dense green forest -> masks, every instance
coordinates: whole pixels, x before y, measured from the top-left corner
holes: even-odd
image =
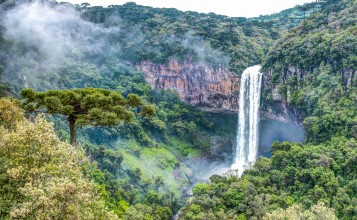
[[[202,14],[195,12],[182,12],[175,9],[159,9],[148,7],[139,6],[134,3],[128,3],[122,6],[110,6],[109,8],[93,7],[86,10],[84,16],[91,21],[100,23],[105,22],[107,17],[113,16],[119,16],[125,20],[128,26],[138,28],[144,33],[142,41],[135,41],[127,44],[125,48],[125,58],[129,59],[134,62],[139,62],[145,60],[150,60],[156,63],[164,63],[173,57],[179,60],[203,61],[211,65],[220,64],[224,64],[229,65],[231,71],[240,73],[247,67],[260,62],[262,57],[274,40],[280,37],[283,30],[279,27],[273,27],[272,22],[268,22],[255,20],[250,20],[243,18],[232,18],[212,13],[208,14]],[[132,27],[130,31],[135,33]]]
[[[143,74],[134,70],[134,63],[149,59],[158,63],[165,62],[172,58],[206,62],[210,65],[221,64],[229,65],[231,57],[236,60],[232,67],[237,72],[252,64],[256,63],[271,42],[280,36],[280,30],[262,22],[245,24],[245,19],[232,19],[214,14],[184,13],[177,10],[164,10],[141,6],[131,3],[106,8],[68,5],[49,1],[45,4],[10,1],[5,1],[2,6],[0,57],[3,94],[21,98],[20,92],[23,87],[30,87],[38,91],[91,87],[98,87],[118,91],[126,98],[131,93],[139,95],[144,103],[155,105],[156,115],[151,118],[135,117],[130,124],[104,128],[81,126],[77,131],[77,141],[84,149],[93,162],[94,169],[91,178],[99,184],[107,206],[120,217],[131,219],[136,216],[146,215],[146,218],[165,219],[182,206],[185,194],[192,184],[202,177],[195,172],[205,173],[209,170],[201,171],[207,161],[224,161],[228,162],[232,159],[223,155],[232,148],[235,131],[231,128],[235,123],[229,124],[221,123],[232,116],[218,116],[200,111],[185,103],[181,102],[174,92],[154,91],[145,82]],[[65,117],[56,114],[46,116],[49,121],[54,122],[55,131],[63,141],[68,140],[70,135]],[[232,39],[224,39],[226,29],[220,26],[229,27]],[[34,20],[30,13],[42,13],[43,17]],[[238,45],[246,54],[232,53]],[[3,216],[7,216],[10,210],[7,206],[2,208]],[[55,100],[48,101],[41,103],[50,107]],[[226,40],[226,46],[219,44],[221,40]],[[196,21],[200,24],[189,24],[188,21]],[[68,109],[64,107],[60,112],[67,113]],[[55,14],[56,19],[51,18],[48,14]],[[53,108],[50,113],[60,113]],[[240,70],[236,70],[235,65],[240,65]],[[212,155],[212,145],[216,155]],[[212,22],[217,24],[213,29]],[[252,56],[248,61],[247,55]],[[40,32],[45,29],[45,34]],[[252,35],[253,32],[260,36]]]
[[[271,148],[272,158],[261,158],[238,179],[232,171],[223,176],[212,176],[209,183],[197,184],[193,189],[193,199],[185,205],[181,212],[182,219],[299,219],[334,219],[329,210],[324,208],[318,211],[313,211],[310,218],[299,216],[290,207],[296,204],[300,204],[300,214],[321,201],[325,206],[333,208],[336,216],[340,219],[355,219],[357,214],[356,167],[356,139],[357,113],[356,66],[357,42],[356,23],[357,1],[326,1],[319,12],[314,13],[298,26],[292,29],[272,46],[264,59],[263,67],[268,83],[263,93],[264,103],[273,102],[272,91],[276,87],[286,103],[299,109],[304,119],[303,123],[306,131],[306,144],[280,143],[274,143]],[[281,208],[280,212],[273,211]]]
[[[357,141],[357,77],[355,73],[357,66],[357,0],[326,0],[286,10],[277,14],[252,18],[232,18],[211,13],[183,12],[173,9],[159,9],[128,3],[120,6],[92,7],[86,4],[74,5],[52,1],[35,2],[34,1],[0,1],[0,97],[9,97],[0,100],[0,219],[170,219],[177,211],[179,219],[338,219],[356,219],[357,213]],[[236,130],[235,116],[203,112],[180,100],[175,91],[155,91],[146,83],[144,74],[135,70],[135,64],[149,60],[157,64],[164,64],[172,59],[204,63],[209,66],[224,65],[238,75],[249,66],[261,63],[265,72],[262,109],[274,102],[272,94],[276,88],[285,103],[296,109],[301,115],[306,133],[306,143],[274,143],[271,147],[271,158],[260,158],[239,177],[234,169],[221,176],[213,175],[204,183],[202,173],[209,173],[209,164],[216,162],[230,164],[233,156],[227,156],[234,145]],[[71,131],[72,127],[68,115],[79,114],[74,135]],[[65,142],[75,143],[73,134],[77,140],[76,148]],[[42,17],[32,18],[35,13],[41,13]],[[192,196],[188,193],[193,183]],[[43,116],[39,111],[50,113]]]

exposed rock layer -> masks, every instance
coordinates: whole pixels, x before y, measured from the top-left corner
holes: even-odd
[[[181,99],[190,103],[195,106],[211,112],[238,112],[238,95],[240,79],[237,75],[231,72],[223,65],[211,66],[200,63],[194,63],[190,61],[185,61],[181,63],[175,60],[171,60],[168,64],[155,64],[149,61],[142,62],[135,67],[146,75],[146,81],[154,88],[165,90],[169,89],[177,92]]]
[[[179,62],[176,60],[172,60],[167,64],[156,64],[150,61],[145,61],[136,65],[136,69],[143,72],[148,83],[154,88],[164,90],[172,90],[178,93],[181,100],[189,102],[194,106],[206,111],[224,113],[232,113],[237,114],[239,108],[238,103],[240,83],[240,77],[227,69],[224,65],[212,66],[202,63],[195,63],[187,60],[183,62]],[[274,102],[264,108],[261,112],[261,117],[267,119],[272,119],[284,122],[293,122],[297,124],[301,123],[297,112],[283,100],[276,91]],[[268,75],[262,83],[269,85],[270,83],[266,81],[272,78]]]

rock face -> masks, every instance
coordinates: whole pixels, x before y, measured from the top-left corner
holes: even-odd
[[[238,112],[238,102],[240,78],[235,74],[229,71],[224,65],[212,66],[201,63],[194,63],[187,60],[181,63],[176,60],[172,60],[167,64],[156,64],[149,61],[142,62],[136,66],[136,69],[143,72],[146,77],[146,81],[154,88],[165,90],[172,90],[176,91],[181,99],[190,103],[195,106],[207,111],[216,112]]]
[[[292,106],[285,101],[283,100],[281,101],[275,101],[269,105],[264,107],[264,109],[260,111],[260,117],[263,119],[269,119],[278,121],[286,123],[291,123],[297,125],[302,126],[302,120],[303,120],[299,112]]]
[[[280,83],[273,85],[272,80],[272,71],[264,72],[263,83],[263,89],[262,93],[266,95],[270,94],[272,100],[268,103],[264,103],[261,112],[261,118],[266,119],[270,119],[286,123],[292,123],[297,125],[302,126],[302,120],[301,114],[290,102],[290,89],[291,88],[287,87],[287,92],[285,98],[279,91]],[[286,73],[283,77],[289,77]]]
[[[239,106],[238,102],[239,96],[240,80],[239,76],[231,72],[223,65],[219,65],[214,67],[203,63],[194,63],[190,61],[179,62],[176,60],[172,60],[167,64],[156,64],[150,61],[144,61],[136,65],[136,69],[144,73],[147,82],[154,88],[164,90],[172,90],[178,93],[181,100],[186,101],[199,108],[205,111],[223,113],[229,113],[238,114]],[[260,112],[261,118],[266,119],[271,119],[287,123],[301,124],[301,119],[298,112],[284,100],[278,92],[276,88],[271,88],[271,73],[263,74],[263,87],[268,88],[272,91],[274,101],[263,108]]]

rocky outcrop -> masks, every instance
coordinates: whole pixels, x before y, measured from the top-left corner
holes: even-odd
[[[287,101],[281,100],[283,101],[275,101],[264,107],[260,112],[260,117],[263,119],[269,119],[278,121],[286,123],[292,123],[296,125],[302,126],[302,118],[300,112],[295,108],[291,105],[286,102]]]
[[[282,84],[282,82],[273,84],[272,80],[273,76],[272,71],[267,71],[269,72],[264,72],[263,79],[263,86],[262,93],[263,95],[262,99],[263,105],[261,112],[261,118],[266,119],[270,119],[286,123],[292,123],[301,126],[302,122],[301,112],[293,106],[290,102],[290,98],[291,92],[288,86],[286,88],[286,94],[281,94],[280,87]],[[295,74],[296,69],[291,68],[283,75],[283,81]],[[305,72],[300,71],[297,77],[301,77]],[[271,94],[271,100],[267,101],[266,98]]]
[[[136,66],[136,69],[143,72],[146,77],[146,81],[154,88],[165,90],[172,90],[176,91],[181,99],[190,103],[195,106],[207,111],[216,112],[238,112],[238,97],[240,80],[238,76],[230,71],[223,65],[212,66],[202,63],[194,63],[190,61],[179,62],[176,60],[172,60],[167,64],[155,64],[150,61],[146,61],[142,62]]]
[[[224,65],[212,66],[202,63],[195,63],[191,61],[178,62],[177,60],[172,60],[167,64],[156,64],[150,61],[144,61],[136,65],[136,69],[144,73],[147,82],[154,88],[164,90],[172,90],[178,94],[182,101],[186,101],[199,108],[205,111],[223,113],[232,113],[237,114],[239,107],[238,103],[240,82],[240,77],[227,69]],[[301,124],[301,120],[298,112],[284,100],[278,91],[277,87],[271,88],[271,73],[263,74],[263,89],[269,88],[273,97],[273,101],[264,107],[261,111],[261,118],[266,119],[271,119],[283,122],[292,122],[296,124]]]

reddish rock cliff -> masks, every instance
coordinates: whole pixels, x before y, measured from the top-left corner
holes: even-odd
[[[185,61],[181,63],[175,60],[171,60],[168,64],[155,64],[149,61],[142,62],[136,66],[137,70],[144,72],[147,82],[154,88],[165,90],[170,89],[176,91],[182,100],[186,101],[197,107],[201,108],[207,111],[218,112],[237,112],[238,108],[238,100],[240,79],[237,75],[231,72],[223,65],[213,67],[202,63],[194,63],[190,61]]]
[[[180,98],[205,111],[225,113],[238,113],[239,108],[238,103],[240,79],[237,75],[231,72],[223,65],[213,67],[203,63],[194,63],[190,61],[185,61],[181,63],[176,60],[172,60],[167,64],[156,64],[150,61],[144,61],[136,65],[136,69],[144,73],[147,82],[154,88],[165,90],[172,90],[177,92]],[[301,124],[301,118],[296,110],[281,99],[277,92],[275,88],[270,88],[274,101],[265,106],[261,111],[261,118],[277,120],[285,123],[290,122],[297,124]],[[264,74],[264,87],[271,87],[271,73]]]

